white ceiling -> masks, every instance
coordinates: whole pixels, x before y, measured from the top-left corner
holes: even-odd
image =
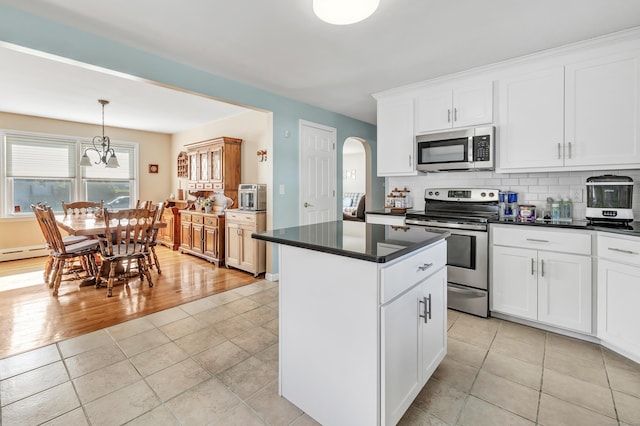
[[[640,0],[381,0],[379,9],[368,20],[349,26],[333,26],[320,21],[312,14],[312,0],[190,0],[181,2],[166,0],[0,0],[4,4],[108,38],[256,87],[375,124],[375,104],[372,93],[492,63],[633,27],[640,26]],[[162,113],[175,102],[179,106],[168,115],[200,121],[196,115],[204,103],[214,109],[203,114],[209,118],[216,115],[215,104],[197,97],[195,109],[188,108],[189,96],[130,81],[124,82],[102,74],[85,70],[58,69],[51,75],[49,68],[63,65],[41,64],[39,73],[17,60],[17,69],[0,68],[0,76],[10,73],[19,82],[13,90],[5,92],[6,87],[0,85],[0,110],[14,111],[13,105],[21,105],[25,113],[39,105],[43,108],[33,115],[67,114],[67,118],[80,121],[100,121],[97,98],[103,97],[112,100],[105,113],[107,122],[120,116],[115,110],[121,105],[130,121],[129,127],[144,122],[152,129],[154,121],[164,124],[158,131],[171,132],[171,118]],[[162,96],[172,96],[170,103],[161,102]]]

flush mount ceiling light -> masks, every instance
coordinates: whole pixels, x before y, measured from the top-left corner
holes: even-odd
[[[315,14],[322,20],[328,23],[336,25],[346,25],[356,23],[365,19],[375,12],[379,4],[379,0],[313,0],[313,9]]]
[[[82,157],[80,162],[80,166],[92,166],[92,162],[88,155],[88,152],[94,152],[98,154],[98,161],[95,161],[94,164],[105,164],[106,168],[118,168],[119,164],[114,149],[110,147],[110,138],[104,135],[104,108],[110,101],[99,99],[98,101],[102,106],[102,136],[95,136],[92,141],[93,147],[87,148]]]

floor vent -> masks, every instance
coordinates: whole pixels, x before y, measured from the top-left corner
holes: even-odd
[[[48,255],[49,251],[43,246],[31,246],[27,247],[20,247],[12,248],[0,249],[0,262],[4,261],[24,259],[36,257],[40,257]]]

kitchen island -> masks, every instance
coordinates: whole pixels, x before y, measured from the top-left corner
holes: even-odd
[[[258,239],[279,244],[280,297],[279,301],[280,353],[280,394],[323,425],[391,425],[397,423],[446,354],[446,232],[427,231],[423,228],[337,221],[280,229],[252,235]]]

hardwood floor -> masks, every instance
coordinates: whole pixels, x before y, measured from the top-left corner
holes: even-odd
[[[212,264],[196,257],[172,251],[159,245],[157,252],[162,271],[160,276],[153,269],[152,276],[155,285],[150,289],[146,281],[141,283],[139,279],[131,280],[128,285],[115,284],[112,297],[107,299],[105,286],[97,290],[94,286],[79,287],[80,281],[63,281],[57,297],[52,296],[52,290],[43,283],[44,258],[0,262],[0,359],[156,312],[210,295],[258,281],[249,273],[224,267],[218,268]]]

